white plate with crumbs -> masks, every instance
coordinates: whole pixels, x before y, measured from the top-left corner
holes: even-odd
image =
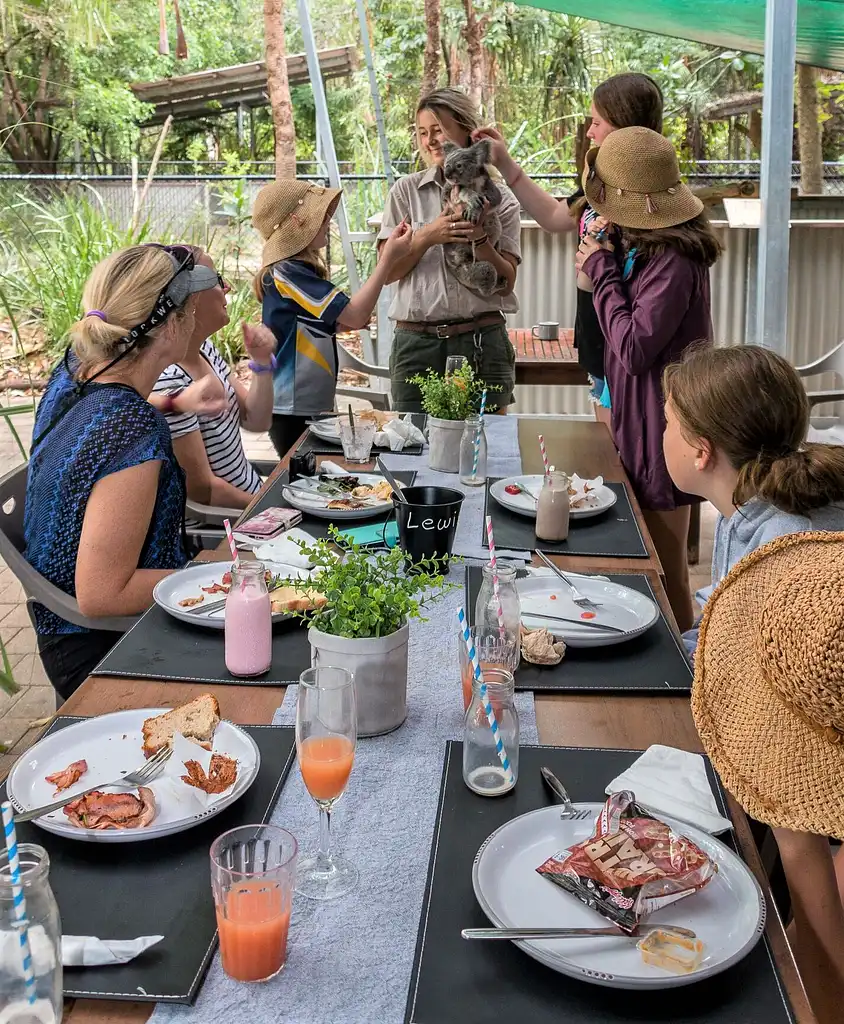
[[[717,865],[718,871],[705,888],[655,912],[645,919],[647,924],[671,924],[693,930],[704,945],[701,965],[690,974],[675,974],[645,963],[636,945],[638,938],[626,935],[515,942],[525,954],[560,973],[597,985],[625,989],[664,989],[694,984],[725,970],[748,955],[764,932],[766,913],[764,897],[752,873],[742,860],[721,841],[694,827],[663,815],[659,818],[692,841]],[[548,859],[593,836],[594,822],[604,804],[579,803],[574,806],[594,812],[587,820],[562,820],[559,805],[545,807],[513,819],[494,832],[480,848],[473,864],[472,881],[477,901],[494,926],[503,928],[567,927],[606,927],[610,922],[535,870]]]
[[[8,794],[16,812],[21,813],[102,784],[105,793],[128,793],[137,796],[138,788],[108,788],[105,784],[141,767],[144,763],[142,726],[145,720],[166,713],[170,708],[121,711],[84,720],[54,731],[31,747],[16,763],[8,778]],[[209,796],[180,780],[186,770],[173,753],[163,774],[150,784],[156,802],[156,815],[148,826],[131,829],[92,829],[75,826],[61,809],[34,821],[37,826],[64,838],[99,843],[124,843],[139,842],[182,832],[220,813],[243,795],[254,782],[260,767],[260,752],[253,739],[243,730],[228,721],[220,721],[214,736],[214,752],[225,755],[237,762],[237,775],[233,785],[220,795]],[[56,786],[46,781],[46,776],[62,771],[81,759],[87,762],[87,769],[74,785],[56,795]]]
[[[490,493],[497,503],[512,512],[532,519],[536,518],[537,499],[543,485],[543,474],[516,476],[495,481],[490,486]],[[602,479],[584,481],[589,487],[581,501],[570,508],[570,519],[584,519],[600,515],[617,503],[617,493],[606,485]],[[509,493],[506,487],[521,488],[515,493]]]

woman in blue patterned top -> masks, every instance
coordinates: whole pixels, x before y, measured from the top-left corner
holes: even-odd
[[[175,459],[166,419],[146,400],[164,367],[182,357],[193,329],[195,293],[217,286],[216,273],[196,264],[193,254],[185,247],[134,246],[108,257],[94,269],[83,293],[84,317],[70,329],[71,345],[51,377],[37,412],[27,486],[25,517],[26,558],[58,588],[75,597],[83,614],[91,618],[135,615],[150,606],[154,584],[187,561],[182,526],[185,497],[184,477]],[[117,639],[115,632],[82,628],[36,604],[36,628],[39,650],[47,675],[61,698],[68,698]]]

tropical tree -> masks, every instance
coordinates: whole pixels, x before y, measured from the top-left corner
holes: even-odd
[[[797,74],[797,123],[801,172],[800,183],[800,193],[807,195],[817,195],[823,193],[823,164],[821,116],[817,70],[809,65],[798,65]]]
[[[424,0],[426,35],[423,63],[422,80],[420,94],[424,95],[436,88],[439,78],[441,60],[442,56],[441,45],[440,18],[441,20],[440,0]]]
[[[275,133],[275,165],[276,177],[296,177],[296,144],[293,114],[287,70],[287,62],[284,31],[284,0],[264,0],[264,28],[266,44],[266,63],[268,94]]]

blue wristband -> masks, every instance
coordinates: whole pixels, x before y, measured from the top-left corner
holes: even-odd
[[[271,357],[271,362],[269,366],[260,364],[250,360],[248,364],[248,367],[252,372],[260,374],[265,373],[271,373],[277,368],[277,358],[274,353]]]

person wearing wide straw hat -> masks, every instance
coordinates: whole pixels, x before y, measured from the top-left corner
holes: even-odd
[[[712,340],[709,270],[721,251],[701,203],[681,180],[676,155],[670,141],[648,128],[628,127],[608,134],[601,147],[588,152],[583,187],[589,203],[599,215],[580,244],[576,266],[592,281],[594,306],[606,341],[605,374],[611,405],[611,431],[642,509],[665,572],[667,594],[681,630],[691,628],[693,618],[686,554],[690,505],[700,499],[677,491],[667,470],[661,446],[665,420],[661,374],[666,365],[677,360],[692,343]]]
[[[321,251],[327,244],[331,218],[340,200],[341,191],[310,182],[280,178],[262,188],[256,197],[251,221],[264,240],[261,267],[254,281],[254,292],[262,303],[262,320],[275,334],[278,346],[268,371],[274,375],[273,423],[269,433],[280,458],[284,456],[303,431],[308,417],[334,409],[337,371],[336,328],[355,330],[368,326],[380,292],[394,264],[408,252],[413,234],[402,221],[390,235],[374,273],[351,299],[330,281]]]
[[[732,569],[708,600],[701,627],[692,694],[692,711],[703,745],[726,788],[751,816],[774,828],[791,896],[793,919],[789,932],[800,972],[819,1023],[840,1021],[844,995],[844,855],[833,857],[828,837],[844,839],[844,532],[810,533],[783,536],[747,556]]]

